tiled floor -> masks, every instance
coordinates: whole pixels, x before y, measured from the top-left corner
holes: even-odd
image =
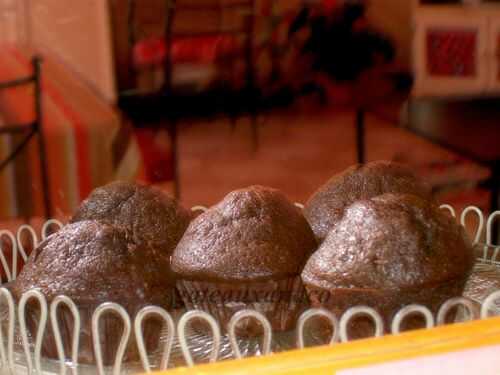
[[[304,202],[313,191],[331,176],[356,162],[354,112],[345,110],[339,111],[320,109],[313,111],[296,108],[288,112],[263,115],[259,122],[259,148],[255,151],[252,146],[251,127],[248,119],[241,119],[233,130],[228,120],[223,119],[210,122],[183,123],[180,133],[180,174],[182,201],[189,206],[201,204],[210,205],[216,202],[231,190],[254,184],[268,185],[283,190],[293,201]],[[450,174],[457,159],[455,155],[432,144],[398,127],[394,122],[399,117],[393,110],[391,116],[367,115],[367,156],[368,160],[387,159],[396,159],[413,165],[435,185],[456,177],[475,180],[488,175],[486,170],[461,164]],[[487,197],[476,192],[470,203],[482,205],[487,204]],[[429,165],[450,165],[444,173],[436,173]]]
[[[297,107],[290,110],[263,115],[259,119],[259,147],[255,150],[252,141],[250,121],[246,118],[240,119],[233,128],[230,121],[224,118],[211,121],[201,121],[183,122],[180,129],[180,173],[182,201],[187,206],[204,205],[208,206],[215,203],[232,190],[254,184],[262,184],[280,189],[296,202],[305,202],[312,192],[334,174],[341,171],[356,162],[354,112],[347,110],[318,108],[314,110]],[[391,159],[408,163],[435,186],[447,185],[456,181],[460,188],[443,195],[442,200],[450,203],[460,209],[465,205],[473,204],[488,210],[489,194],[475,188],[476,181],[486,178],[488,171],[471,163],[464,163],[455,155],[412,134],[397,126],[400,106],[386,105],[377,115],[371,114],[366,117],[367,137],[367,160]],[[2,228],[15,229],[21,221],[0,223]],[[167,190],[171,190],[171,183],[162,186]]]

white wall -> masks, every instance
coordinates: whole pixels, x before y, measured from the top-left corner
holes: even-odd
[[[0,0],[0,43],[20,43],[24,41],[26,37],[25,10],[23,0]]]
[[[26,0],[27,4],[29,38],[31,43],[38,49],[45,53],[53,55],[61,60],[104,98],[112,102],[116,99],[115,79],[112,46],[111,29],[108,2],[104,0]]]

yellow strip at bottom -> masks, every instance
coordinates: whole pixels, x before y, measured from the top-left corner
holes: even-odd
[[[483,375],[500,374],[500,317],[491,319],[452,325],[432,329],[415,331],[395,336],[356,341],[349,343],[295,351],[235,361],[223,361],[218,363],[190,368],[182,368],[169,371],[163,374],[174,375],[188,374],[203,375],[296,375],[314,374],[321,375],[355,375],[430,374],[437,373],[444,375],[479,374]],[[448,372],[453,369],[460,369],[459,374]]]

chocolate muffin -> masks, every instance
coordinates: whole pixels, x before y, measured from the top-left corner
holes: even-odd
[[[410,169],[401,164],[385,161],[379,161],[361,165],[354,165],[343,172],[334,176],[325,184],[314,193],[305,205],[304,213],[312,228],[319,243],[323,241],[331,229],[342,217],[346,208],[356,201],[362,199],[367,199],[387,193],[413,194],[426,199],[432,199],[430,186],[419,180]]]
[[[95,189],[81,205],[73,217],[71,221],[76,222],[84,220],[96,220],[125,227],[130,230],[136,242],[146,244],[151,247],[159,248],[171,254],[187,227],[191,218],[190,213],[171,198],[158,189],[146,186],[124,182],[115,182],[105,186]]]
[[[128,231],[120,227],[94,221],[83,221],[68,225],[42,242],[30,256],[25,266],[16,280],[9,287],[18,302],[23,293],[35,288],[44,294],[49,305],[58,294],[70,297],[78,307],[81,318],[81,327],[79,357],[81,363],[95,364],[91,331],[91,320],[94,310],[103,302],[115,302],[124,307],[132,318],[143,306],[154,305],[169,309],[175,306],[175,284],[170,273],[164,271],[169,268],[169,256],[163,252],[140,243],[136,243]],[[102,317],[100,334],[103,352],[103,360],[106,365],[112,364],[114,359],[123,328],[120,320],[112,314],[107,314]],[[66,348],[71,348],[73,321],[70,311],[63,308],[59,319],[63,343]],[[44,335],[43,354],[50,358],[58,359],[52,328]],[[148,322],[145,340],[151,349],[158,343],[160,327]],[[27,308],[27,320],[30,331],[34,333],[38,325],[38,305],[34,303]],[[131,339],[125,360],[130,360],[138,358],[134,339]]]
[[[472,245],[463,228],[433,203],[412,195],[385,194],[368,200],[361,200],[347,208],[344,216],[329,234],[323,243],[307,263],[301,276],[312,304],[316,307],[325,307],[340,316],[350,307],[361,305],[372,307],[379,311],[384,319],[387,331],[394,315],[404,306],[417,303],[427,306],[435,313],[447,299],[461,295],[466,281],[472,269],[474,261]]]
[[[298,313],[304,308],[304,295],[300,275],[305,262],[316,247],[314,236],[307,222],[300,211],[283,194],[276,190],[259,186],[253,186],[229,194],[218,204],[194,219],[174,252],[172,259],[172,269],[178,276],[177,288],[187,307],[205,310],[217,318],[223,328],[235,312],[249,308],[262,312],[270,321],[275,330],[287,330],[294,324]]]

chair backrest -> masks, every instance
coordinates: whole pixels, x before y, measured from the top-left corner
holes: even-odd
[[[173,42],[176,38],[183,38],[211,36],[230,36],[243,38],[244,52],[244,57],[246,68],[246,83],[248,87],[254,87],[254,76],[253,72],[254,58],[253,54],[255,31],[255,0],[171,0],[171,6],[168,8],[166,34],[167,51],[171,51]],[[173,70],[172,53],[168,53],[165,68],[165,87],[168,93],[172,88],[172,76]]]
[[[139,0],[128,0],[127,5],[128,41],[131,60],[127,62],[129,73],[133,66],[154,66],[158,69],[158,61],[164,61],[163,88],[167,90],[172,87],[173,54],[173,42],[183,41],[182,47],[174,50],[182,50],[181,55],[185,56],[185,52],[197,48],[195,40],[190,46],[189,38],[199,38],[214,39],[220,36],[225,38],[225,42],[241,45],[245,51],[245,60],[251,66],[253,40],[254,36],[254,13],[256,0],[175,0],[159,1],[151,0],[149,7],[141,6]],[[224,48],[228,49],[228,45],[223,42]],[[133,93],[135,90],[131,87],[129,91]]]
[[[8,81],[0,82],[0,91],[17,88],[21,86],[30,85],[34,85],[34,109],[35,117],[29,124],[3,124],[0,133],[14,133],[24,131],[32,127],[37,130],[41,123],[41,80],[40,82],[41,71],[40,67],[41,61],[39,57],[33,57],[32,62],[33,69],[31,75],[26,76],[14,79]]]
[[[229,34],[246,34],[251,32],[249,21],[253,16],[255,8],[255,0],[175,0],[171,2],[169,21],[172,25],[171,29],[174,36],[188,36]]]

